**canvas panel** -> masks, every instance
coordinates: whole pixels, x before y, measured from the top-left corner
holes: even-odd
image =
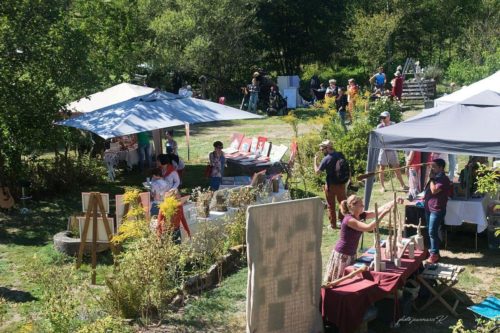
[[[323,331],[321,315],[319,311],[322,272],[321,251],[322,224],[324,209],[320,198],[304,199],[252,206],[247,209],[247,245],[248,267],[247,306],[247,332],[287,332],[314,333]]]

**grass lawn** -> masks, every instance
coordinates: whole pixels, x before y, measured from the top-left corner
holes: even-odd
[[[147,175],[136,171],[120,171],[115,182],[102,184],[93,188],[75,189],[61,197],[56,194],[49,198],[37,198],[28,205],[32,212],[27,216],[20,215],[17,207],[10,213],[0,212],[0,295],[5,300],[0,302],[0,332],[17,332],[43,304],[40,299],[42,285],[29,279],[29,271],[35,261],[51,267],[74,264],[73,259],[63,257],[54,250],[52,244],[52,235],[66,228],[67,218],[81,209],[80,192],[96,190],[113,194],[123,193],[126,186],[139,186]],[[144,332],[241,332],[245,330],[245,310],[247,269],[245,268],[221,282],[220,287],[189,299],[185,307],[160,326],[143,329]],[[185,191],[197,186],[209,184],[203,176],[207,155],[212,149],[212,141],[221,140],[227,145],[232,132],[241,132],[247,136],[264,135],[272,142],[289,146],[292,134],[292,128],[278,117],[255,120],[229,122],[191,126],[190,156],[184,183]],[[487,249],[485,236],[479,238],[479,251],[474,253],[471,233],[454,234],[448,251],[443,251],[444,262],[466,265],[467,269],[462,275],[457,289],[473,302],[481,301],[486,295],[498,293],[500,286],[497,268],[500,262],[498,255]],[[338,237],[338,232],[327,228],[328,224],[325,217],[322,244],[323,263],[325,263]],[[112,270],[110,255],[99,255],[97,274],[98,287],[94,289],[97,297],[102,290],[104,276]],[[447,332],[446,326],[436,328],[429,324],[413,324],[401,327],[399,332],[411,332],[417,329],[427,332]],[[380,193],[376,183],[371,202],[382,204],[392,199],[392,192]],[[179,145],[179,154],[187,160],[187,146],[181,129],[175,134]],[[435,316],[439,314],[448,315],[442,307],[435,305],[417,317]],[[299,134],[318,130],[315,126],[303,121],[299,127]],[[461,304],[457,310],[465,315],[466,322],[471,323],[473,317]],[[89,266],[84,264],[79,274],[83,278],[89,278]],[[366,234],[364,241],[365,248],[372,244],[372,234]],[[377,332],[388,332],[387,326],[374,325]],[[450,316],[445,323],[449,326],[457,321]],[[411,111],[405,113],[405,118],[416,113]],[[309,114],[303,114],[304,118],[314,115],[314,110]],[[363,196],[362,188],[357,195]]]

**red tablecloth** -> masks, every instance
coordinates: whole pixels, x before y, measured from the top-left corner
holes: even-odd
[[[322,300],[321,309],[323,320],[335,324],[342,333],[347,333],[355,331],[361,323],[364,315],[370,305],[383,297],[386,293],[379,289],[377,283],[360,277],[356,277],[347,280],[332,288],[322,288],[321,292]]]
[[[384,249],[382,249],[382,257],[386,264],[386,269],[380,272],[368,271],[363,272],[363,276],[364,278],[377,283],[378,287],[385,292],[393,292],[395,289],[403,287],[407,278],[419,268],[423,261],[427,256],[427,251],[421,251],[415,250],[415,256],[413,259],[409,259],[407,253],[401,258],[401,267],[396,267],[395,265],[384,258]],[[355,269],[352,265],[345,268],[345,274],[349,273]],[[366,253],[362,256],[373,256],[370,254]]]

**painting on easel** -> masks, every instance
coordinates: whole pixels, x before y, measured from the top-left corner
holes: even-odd
[[[82,192],[82,212],[86,213],[89,205],[89,201],[91,194],[91,192]],[[109,195],[108,193],[100,193],[106,214],[109,214],[110,210]]]

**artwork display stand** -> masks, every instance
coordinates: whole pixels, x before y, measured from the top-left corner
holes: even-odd
[[[108,239],[113,254],[117,254],[114,246],[111,241],[113,234],[109,226],[106,212],[104,204],[102,200],[101,193],[97,192],[92,192],[89,199],[88,206],[85,217],[85,221],[83,231],[80,237],[80,245],[78,253],[78,258],[76,264],[76,269],[80,268],[86,243],[91,217],[92,219],[92,240],[91,244],[92,272],[91,278],[92,284],[96,285],[96,268],[97,260],[98,218],[100,213]]]

